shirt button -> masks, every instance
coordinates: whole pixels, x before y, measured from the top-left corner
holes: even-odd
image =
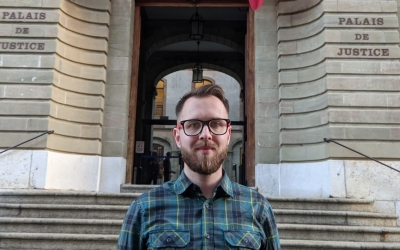
[[[209,238],[210,240],[211,236],[210,234],[206,234],[205,236],[208,240]]]
[[[250,241],[246,238],[244,240],[245,245],[246,244]]]
[[[207,209],[209,209],[213,206],[207,203],[206,206]]]
[[[172,241],[172,240],[169,236],[166,240],[167,243],[171,243]]]

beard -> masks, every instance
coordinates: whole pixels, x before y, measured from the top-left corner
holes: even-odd
[[[182,147],[181,150],[182,158],[184,162],[191,170],[197,173],[204,175],[210,175],[216,172],[220,167],[223,162],[227,156],[227,152],[228,148],[224,147],[219,151],[214,144],[209,142],[205,144],[203,143],[199,145],[195,145],[194,148],[207,145],[213,147],[215,150],[216,155],[204,154],[198,157],[196,153]]]

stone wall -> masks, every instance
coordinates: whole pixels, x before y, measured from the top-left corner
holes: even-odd
[[[260,164],[256,166],[256,185],[263,194],[277,196],[308,197],[347,197],[376,199],[376,209],[385,212],[399,212],[399,204],[400,196],[394,191],[400,178],[400,174],[338,145],[324,142],[323,138],[330,138],[372,157],[384,160],[387,164],[399,170],[400,135],[399,131],[400,117],[400,71],[399,26],[397,1],[381,1],[299,0],[295,1],[277,1],[277,38],[278,44],[279,101],[280,141],[280,164]]]
[[[396,1],[293,1],[279,3],[278,32],[279,49],[281,136],[281,162],[296,162],[322,160],[330,157],[341,158],[363,158],[333,144],[326,144],[322,138],[327,137],[338,140],[373,157],[392,159],[399,159],[398,150],[400,149],[399,136],[399,87],[398,81],[400,70],[398,59],[400,58],[397,6]]]
[[[109,64],[115,68],[114,58],[108,58],[111,5],[110,0],[31,0],[29,1],[1,1],[0,6],[0,31],[1,35],[0,84],[0,111],[1,117],[0,124],[1,138],[0,147],[13,146],[46,130],[54,130],[54,134],[33,141],[21,147],[29,150],[22,151],[11,151],[1,156],[4,164],[0,170],[4,176],[12,177],[12,182],[1,182],[0,188],[46,188],[92,190],[111,189],[106,175],[108,159],[102,160],[100,156],[102,149],[102,138],[107,131],[102,130],[104,117],[106,70]],[[123,160],[116,168],[126,168]],[[120,177],[116,176],[116,183],[120,183]]]

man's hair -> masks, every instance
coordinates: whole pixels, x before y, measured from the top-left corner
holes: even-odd
[[[186,101],[190,98],[193,97],[200,98],[204,97],[213,96],[217,97],[223,104],[225,107],[228,114],[229,114],[229,103],[227,99],[225,98],[225,94],[223,90],[219,85],[215,84],[209,84],[211,85],[206,85],[193,90],[185,94],[179,101],[176,106],[175,113],[176,111],[176,117],[179,119],[180,114]]]

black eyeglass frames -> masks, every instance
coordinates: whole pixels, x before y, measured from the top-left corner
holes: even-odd
[[[230,124],[230,120],[228,119],[217,118],[219,119],[213,119],[206,121],[199,120],[195,119],[181,121],[180,124],[183,129],[184,133],[188,136],[195,136],[199,135],[202,131],[206,124],[208,128],[211,133],[215,135],[222,135],[226,133]],[[180,128],[180,126],[177,127]]]

